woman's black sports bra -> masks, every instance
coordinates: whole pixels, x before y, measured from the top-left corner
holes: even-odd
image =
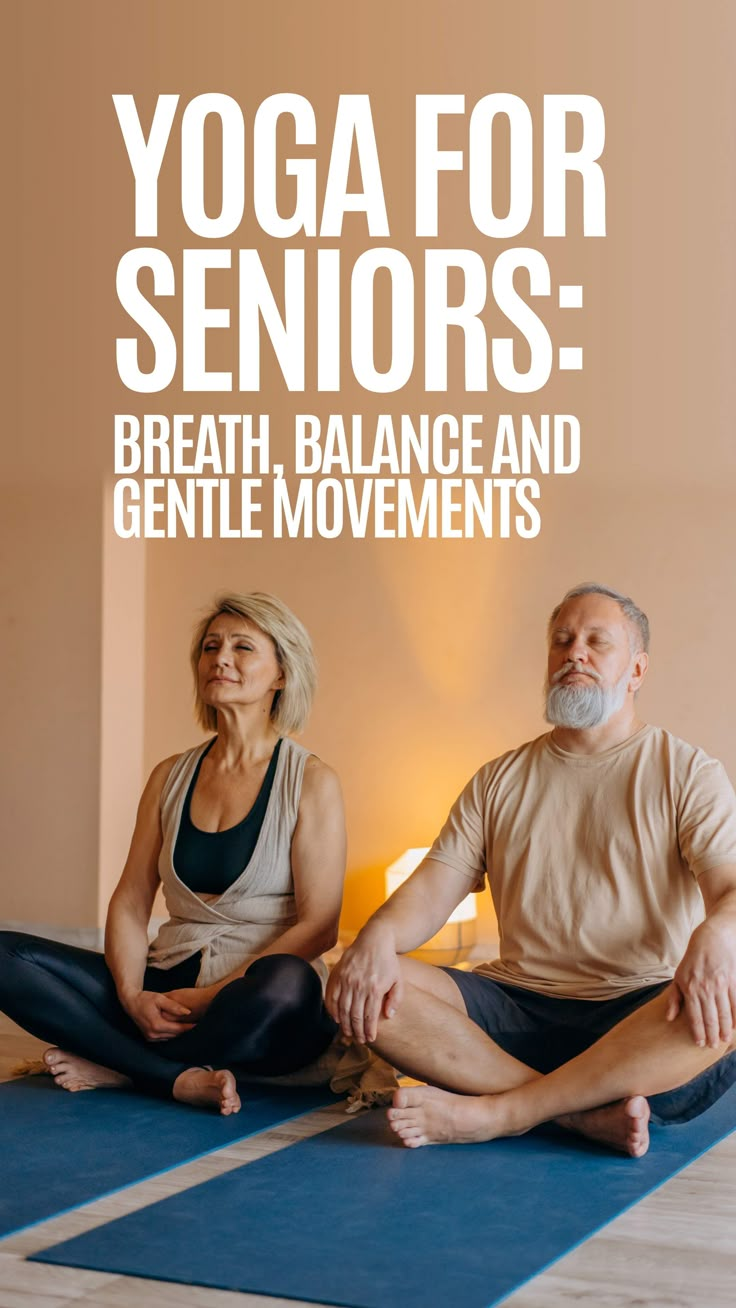
[[[261,831],[274,781],[281,741],[277,741],[258,795],[249,813],[236,826],[217,832],[206,832],[192,825],[190,813],[191,800],[203,759],[214,742],[215,737],[199,760],[185,798],[173,858],[176,874],[187,887],[198,894],[221,894],[239,878],[252,856]]]

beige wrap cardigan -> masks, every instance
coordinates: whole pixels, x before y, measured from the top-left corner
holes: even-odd
[[[173,857],[184,803],[194,771],[209,741],[182,754],[176,761],[162,790],[161,803],[162,844],[158,867],[169,919],[162,925],[149,950],[149,963],[166,970],[201,950],[203,955],[196,985],[207,986],[250,961],[297,920],[291,864],[291,843],[297,820],[304,769],[309,752],[287,736],[282,741],[266,813],[252,857],[235,882],[221,895],[198,895],[177,877]],[[327,971],[319,960],[314,965],[324,981]]]

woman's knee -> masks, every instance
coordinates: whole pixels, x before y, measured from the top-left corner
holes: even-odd
[[[246,975],[252,986],[257,988],[264,998],[283,1008],[299,1008],[321,1002],[322,990],[320,979],[311,964],[299,957],[287,954],[264,956],[252,964]]]
[[[87,990],[92,987],[91,993],[104,997],[109,993],[114,993],[114,984],[101,953],[21,931],[0,931],[0,976],[16,976],[20,978],[43,977],[69,983],[76,988]]]
[[[34,958],[34,950],[41,938],[22,932],[14,930],[1,930],[0,935],[0,958],[7,960],[20,959],[25,960]]]
[[[25,990],[30,974],[38,972],[38,953],[46,942],[41,938],[17,930],[2,930],[0,934],[0,1001],[4,1004]]]

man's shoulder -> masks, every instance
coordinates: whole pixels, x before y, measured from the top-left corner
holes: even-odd
[[[546,732],[538,737],[524,743],[491,759],[480,767],[473,780],[477,779],[486,784],[507,774],[521,770],[533,765],[536,760],[547,752],[548,744],[552,732]]]
[[[682,739],[663,727],[649,724],[642,733],[642,748],[646,749],[684,767],[699,766],[706,764],[720,765],[720,761],[707,753],[702,747]]]
[[[647,728],[648,735],[638,757],[643,769],[642,778],[646,777],[646,786],[651,786],[657,776],[672,796],[677,807],[702,804],[710,805],[721,800],[730,807],[734,802],[734,791],[727,770],[721,761],[709,754],[700,746],[684,740],[661,727],[652,726]]]

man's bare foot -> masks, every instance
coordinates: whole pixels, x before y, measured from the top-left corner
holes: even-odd
[[[650,1111],[648,1101],[642,1096],[635,1096],[600,1108],[567,1115],[557,1119],[559,1125],[634,1157],[641,1157],[647,1152],[649,1145],[649,1125]]]
[[[471,1143],[489,1140],[508,1132],[503,1130],[500,1114],[494,1112],[493,1102],[496,1096],[467,1096],[454,1094],[426,1084],[397,1090],[393,1097],[393,1106],[387,1112],[390,1127],[407,1147],[414,1148],[433,1143]]]
[[[117,1072],[58,1048],[54,1047],[47,1050],[43,1056],[43,1063],[57,1085],[66,1090],[73,1092],[103,1087],[110,1088],[127,1086],[131,1084],[129,1078]]]
[[[229,1115],[240,1111],[241,1103],[233,1074],[227,1070],[212,1071],[204,1068],[190,1068],[180,1074],[175,1080],[172,1093],[176,1100],[195,1106],[208,1106],[217,1107],[222,1115]]]
[[[407,1147],[414,1148],[433,1143],[470,1143],[484,1141],[511,1134],[501,1103],[502,1096],[466,1096],[454,1094],[430,1086],[420,1085],[412,1088],[401,1089],[394,1094],[393,1107],[388,1110],[389,1125]],[[646,1153],[649,1143],[648,1127],[650,1112],[647,1100],[640,1095],[601,1108],[568,1115],[557,1120],[560,1125],[634,1157],[641,1157]]]

